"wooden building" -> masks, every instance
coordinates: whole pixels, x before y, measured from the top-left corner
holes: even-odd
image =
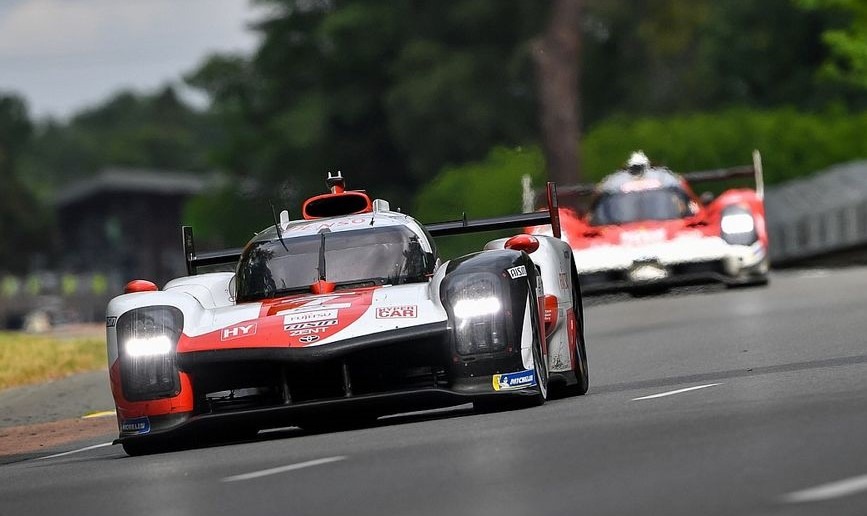
[[[64,270],[83,273],[101,272],[114,281],[122,284],[129,280],[138,278],[151,280],[161,286],[171,279],[186,273],[181,245],[180,229],[185,202],[208,187],[211,176],[189,173],[134,169],[109,168],[92,178],[68,186],[55,199],[62,253],[61,265]]]

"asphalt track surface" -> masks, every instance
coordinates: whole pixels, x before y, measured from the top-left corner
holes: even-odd
[[[867,514],[867,268],[828,271],[788,271],[774,275],[770,288],[723,290],[630,300],[612,298],[587,308],[592,388],[588,396],[550,401],[540,408],[479,415],[467,407],[388,418],[367,429],[309,435],[293,428],[260,434],[258,440],[130,459],[118,446],[85,447],[107,443],[111,437],[64,446],[62,456],[18,456],[0,466],[0,512],[3,516],[51,514],[114,515],[455,515],[802,514]]]

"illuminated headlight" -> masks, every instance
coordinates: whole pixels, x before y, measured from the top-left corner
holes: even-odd
[[[180,388],[179,374],[175,357],[175,351],[183,325],[183,315],[177,308],[166,306],[155,306],[132,310],[121,315],[117,322],[117,335],[120,358],[121,376],[124,395],[130,401],[152,400],[177,395]]]
[[[732,234],[749,233],[754,231],[755,227],[754,221],[752,216],[746,213],[735,213],[723,216],[721,223],[721,229],[723,233]]]
[[[450,305],[455,321],[455,340],[458,353],[465,355],[469,354],[488,353],[502,351],[507,344],[506,328],[501,299],[500,279],[492,273],[480,272],[474,274],[448,278],[448,285],[444,291],[446,304]]]
[[[142,357],[162,355],[166,355],[172,351],[172,340],[167,336],[155,336],[153,337],[133,337],[125,342],[125,351],[128,357]]]
[[[455,316],[460,320],[465,320],[471,318],[494,314],[500,311],[501,307],[500,300],[495,297],[484,297],[486,298],[468,299],[460,299],[456,301],[453,308]]]
[[[754,218],[750,212],[744,208],[739,206],[730,206],[723,211],[721,222],[721,235],[724,240],[730,244],[735,245],[749,245],[755,242],[758,237],[756,231]]]

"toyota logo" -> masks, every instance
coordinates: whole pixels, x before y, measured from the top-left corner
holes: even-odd
[[[303,343],[311,343],[316,341],[319,340],[319,337],[315,335],[309,335],[298,338],[300,339],[298,340]]]

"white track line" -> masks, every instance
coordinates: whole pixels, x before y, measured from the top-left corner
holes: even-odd
[[[867,490],[867,475],[863,475],[821,485],[811,488],[787,494],[782,497],[783,502],[795,503],[810,502],[820,501],[843,497]]]
[[[294,464],[278,467],[227,477],[223,478],[221,482],[231,482],[248,480],[276,474],[300,469],[330,463],[345,460],[347,456],[335,456]]]
[[[90,446],[70,451],[55,454],[41,457],[38,457],[32,460],[42,460],[60,457],[78,453],[112,445],[112,441],[107,443],[104,443]]]
[[[721,385],[721,383],[714,383],[710,384],[702,385],[692,387],[675,390],[652,395],[640,397],[632,399],[632,401],[652,399],[664,397],[682,393],[695,390],[707,388],[715,386]]]

